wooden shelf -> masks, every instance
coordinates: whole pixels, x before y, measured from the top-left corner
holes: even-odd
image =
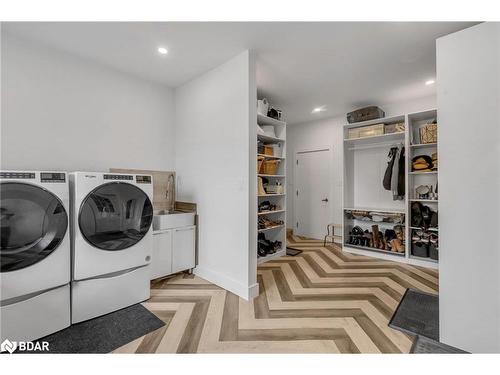
[[[268,125],[281,126],[285,126],[286,124],[286,122],[281,121],[259,113],[257,113],[257,123],[260,125]]]
[[[284,210],[277,210],[273,211],[269,211],[259,212],[258,213],[259,216],[275,214],[279,213],[283,213],[287,211]]]
[[[257,156],[261,156],[267,159],[274,159],[283,160],[286,158],[284,157],[274,156],[263,154],[259,154],[258,152]]]
[[[283,228],[284,228],[285,225],[283,224],[279,224],[281,225],[278,225],[270,227],[259,229],[258,230],[259,233],[266,232],[272,230]]]
[[[260,264],[264,263],[273,259],[275,259],[286,255],[286,248],[281,250],[280,250],[273,254],[268,255],[264,257],[260,257],[257,259],[257,263]]]
[[[385,250],[378,249],[376,248],[361,246],[354,245],[348,244],[344,244],[344,247],[356,249],[365,250],[382,253],[398,256],[400,256],[404,257],[405,255],[405,253],[401,253]]]
[[[267,143],[276,143],[285,142],[285,139],[274,137],[269,136],[260,134],[257,134],[258,140],[260,140]]]

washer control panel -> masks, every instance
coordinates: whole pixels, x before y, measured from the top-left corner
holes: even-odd
[[[110,174],[104,174],[104,180],[126,180],[131,181],[133,180],[133,176],[132,175],[128,175]]]
[[[35,173],[27,172],[0,172],[0,178],[3,179],[35,179]]]
[[[41,182],[59,183],[63,183],[66,181],[66,177],[65,173],[49,172],[41,172],[40,175]]]

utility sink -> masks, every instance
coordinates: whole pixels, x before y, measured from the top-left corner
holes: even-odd
[[[160,211],[153,215],[153,231],[162,230],[190,226],[195,224],[195,213],[193,212],[174,211],[170,212]]]

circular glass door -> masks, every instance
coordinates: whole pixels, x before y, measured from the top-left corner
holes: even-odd
[[[150,199],[142,190],[132,184],[117,182],[112,182],[98,187],[88,194],[82,203],[79,214],[79,224],[80,230],[85,239],[93,246],[103,250],[116,251],[128,248],[139,242],[149,230],[153,219],[153,209]]]
[[[15,271],[32,265],[46,258],[60,245],[66,233],[68,224],[68,216],[61,201],[55,195],[41,187],[24,183],[10,182],[1,182],[0,187],[0,210],[1,246],[0,250],[1,266],[1,272]]]

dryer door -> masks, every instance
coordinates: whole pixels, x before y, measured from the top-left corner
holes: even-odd
[[[68,216],[62,202],[52,193],[38,186],[24,183],[12,182],[0,182],[0,209],[1,245],[0,249],[1,267],[1,272],[15,271],[32,265],[48,257],[60,244],[64,238],[68,225]]]
[[[78,220],[81,233],[88,243],[97,248],[108,251],[117,251],[129,248],[140,241],[150,229],[153,218],[153,208],[150,200],[145,192],[132,184],[120,182],[112,182],[98,187],[88,194],[81,204]]]

